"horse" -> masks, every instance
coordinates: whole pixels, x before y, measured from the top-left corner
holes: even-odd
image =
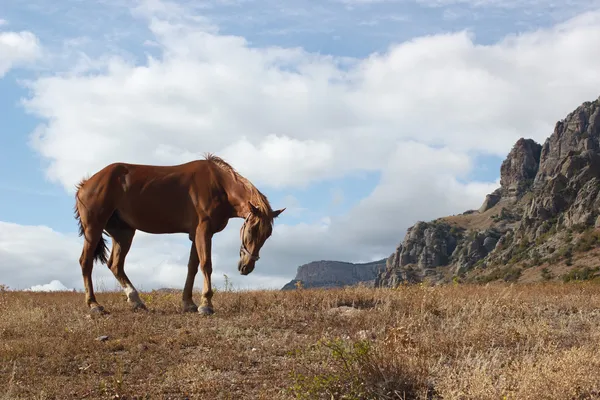
[[[79,260],[85,289],[85,300],[91,314],[109,314],[107,310],[97,302],[93,288],[92,271],[95,260],[106,264],[124,290],[127,300],[134,310],[148,310],[124,270],[125,259],[132,243],[136,230],[154,234],[186,233],[192,243],[188,263],[187,276],[182,293],[182,312],[195,312],[205,315],[213,315],[211,276],[212,272],[211,245],[213,235],[224,230],[230,218],[244,218],[240,232],[241,241],[238,266],[239,273],[246,276],[253,271],[261,248],[272,233],[274,220],[286,209],[273,210],[266,196],[222,158],[208,152],[204,158],[178,165],[162,166],[124,163],[120,162],[109,164],[89,178],[83,178],[76,186],[74,210],[79,229],[79,236],[84,238],[82,252]],[[204,278],[200,308],[193,302],[192,291],[199,265]],[[109,257],[104,233],[112,237],[112,249]]]

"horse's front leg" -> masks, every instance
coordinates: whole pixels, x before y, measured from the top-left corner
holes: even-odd
[[[212,269],[211,250],[212,235],[209,230],[207,224],[200,224],[196,230],[195,244],[198,255],[199,263],[203,274],[204,280],[201,303],[198,312],[204,315],[210,315],[214,313],[211,299],[213,295],[211,280]]]

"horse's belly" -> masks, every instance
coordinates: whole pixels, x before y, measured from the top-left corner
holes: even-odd
[[[119,215],[127,224],[136,229],[149,233],[159,234],[164,233],[188,233],[190,230],[190,218],[185,216],[185,210],[181,208],[177,209],[167,209],[164,207],[153,207],[149,205],[138,204],[134,207],[125,207],[119,208]]]

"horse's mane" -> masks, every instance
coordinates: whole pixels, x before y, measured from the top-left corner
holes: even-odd
[[[225,171],[231,174],[234,180],[240,183],[249,191],[252,204],[258,208],[264,215],[270,215],[273,211],[267,197],[261,192],[246,178],[240,174],[229,164],[221,158],[211,153],[204,154],[206,160],[213,163]]]

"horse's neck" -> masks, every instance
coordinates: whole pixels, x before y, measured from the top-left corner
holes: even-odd
[[[244,185],[239,182],[230,181],[225,189],[227,193],[227,195],[230,204],[233,209],[233,217],[246,218],[250,211],[248,204],[249,201],[251,201],[251,193],[249,189]]]

